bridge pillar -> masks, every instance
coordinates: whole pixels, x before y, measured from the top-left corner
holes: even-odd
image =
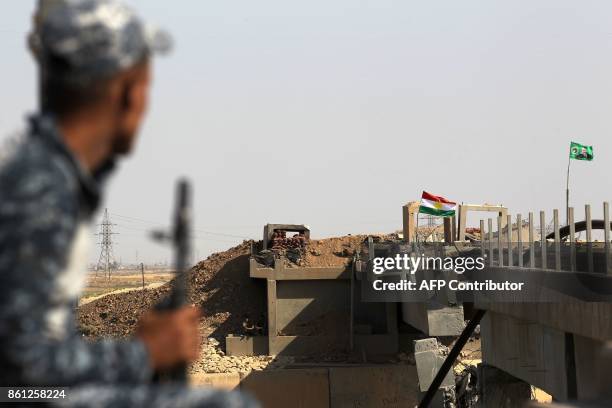
[[[530,402],[531,398],[531,385],[495,367],[483,364],[479,366],[479,384],[483,407],[500,407],[507,408],[520,407]]]
[[[406,243],[410,243],[414,241],[416,230],[416,218],[420,204],[420,202],[411,201],[406,204],[402,207],[403,229],[403,238]]]

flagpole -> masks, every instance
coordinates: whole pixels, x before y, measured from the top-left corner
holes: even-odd
[[[417,247],[419,243],[418,231],[419,225],[419,216],[420,212],[417,212],[416,217],[415,237],[415,242],[417,243]]]
[[[566,225],[569,225],[569,196],[570,192],[569,187],[570,169],[571,161],[571,155],[568,155],[568,165],[567,169],[566,188]]]

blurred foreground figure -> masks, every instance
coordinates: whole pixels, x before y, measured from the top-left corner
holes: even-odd
[[[0,386],[71,386],[65,405],[91,407],[248,407],[257,405],[244,395],[207,389],[191,390],[182,384],[151,385],[153,373],[196,360],[199,351],[198,312],[195,307],[185,307],[177,311],[151,312],[142,318],[133,340],[86,342],[75,330],[73,309],[85,280],[88,243],[91,233],[88,227],[100,201],[103,181],[112,169],[117,158],[131,152],[146,106],[150,80],[150,59],[153,53],[168,51],[171,45],[167,34],[146,27],[130,10],[112,0],[42,0],[29,45],[40,67],[40,111],[31,117],[26,137],[0,165],[0,368]]]

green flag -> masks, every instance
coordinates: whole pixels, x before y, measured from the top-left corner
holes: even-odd
[[[570,147],[570,151],[569,155],[570,159],[592,161],[594,156],[593,153],[593,147],[580,144],[575,142],[571,142]]]

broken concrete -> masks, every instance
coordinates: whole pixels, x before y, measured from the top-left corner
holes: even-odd
[[[445,358],[442,354],[440,346],[435,338],[427,338],[429,339],[418,340],[414,341],[415,358],[420,390],[424,392],[428,389],[443,363]],[[439,388],[451,387],[455,385],[454,373],[450,369]]]

